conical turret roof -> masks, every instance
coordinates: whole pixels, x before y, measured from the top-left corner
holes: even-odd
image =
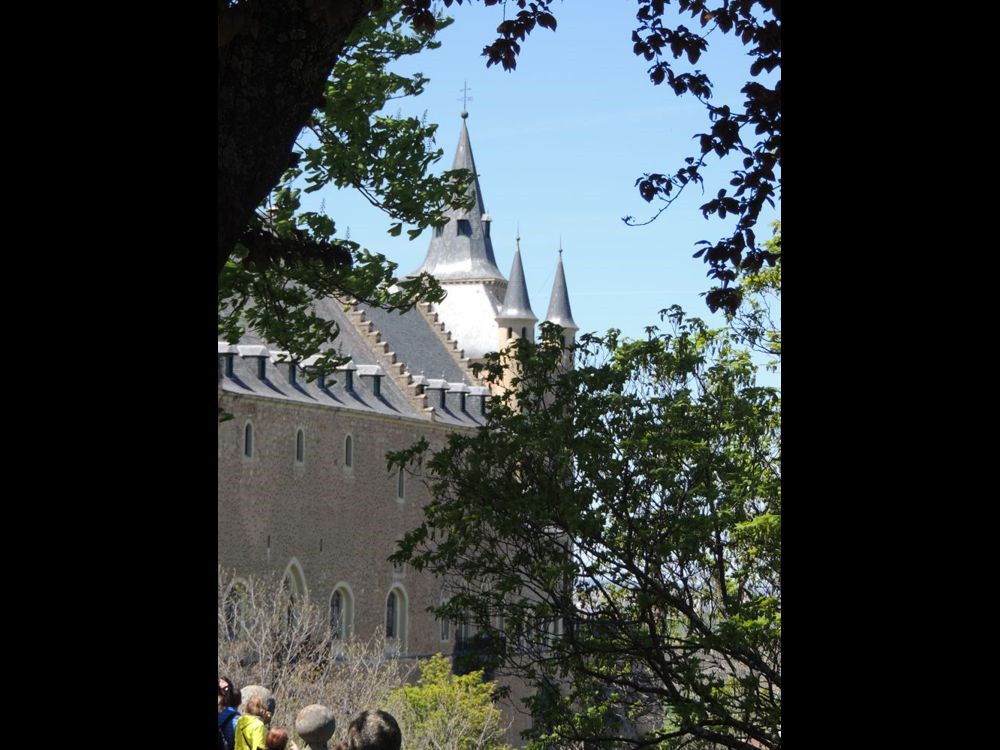
[[[468,113],[462,112],[462,127],[452,169],[469,169],[475,177],[469,189],[475,197],[474,205],[468,210],[447,209],[448,223],[440,230],[434,230],[427,255],[422,265],[409,275],[429,272],[440,281],[506,280],[496,265],[491,239],[488,234],[489,218],[486,214],[465,118]]]
[[[531,308],[523,270],[518,238],[503,306],[497,318],[498,323],[503,322],[504,326],[508,321],[536,323],[537,319]]]
[[[559,259],[554,281],[548,310],[545,320],[560,326],[565,329],[575,331],[579,330],[572,316],[563,266],[562,257],[562,249],[560,248]]]

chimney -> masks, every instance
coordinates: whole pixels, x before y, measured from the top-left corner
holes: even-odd
[[[237,346],[220,341],[218,344],[218,355],[223,361],[223,373],[225,377],[233,377],[234,373],[234,360],[239,351]]]
[[[366,378],[371,378],[371,388],[372,392],[375,397],[381,397],[381,379],[385,374],[384,370],[378,365],[359,365],[357,369],[359,377]]]
[[[448,388],[449,392],[457,394],[458,400],[458,409],[461,413],[466,411],[466,397],[469,390],[468,386],[461,382],[456,382],[454,383],[448,383]]]
[[[426,384],[425,389],[428,393],[438,390],[439,394],[434,402],[435,397],[429,395],[429,400],[432,400],[435,405],[442,409],[446,409],[446,391],[448,387],[448,383],[443,379],[429,379]]]
[[[344,373],[344,387],[346,391],[353,391],[354,383],[354,372],[358,370],[358,367],[351,360],[337,368],[337,370]]]
[[[490,388],[483,386],[472,386],[469,390],[471,396],[479,399],[479,414],[485,417],[487,401],[490,395]]]
[[[239,354],[244,358],[256,360],[256,367],[257,377],[262,380],[266,378],[266,366],[270,353],[266,346],[260,345],[238,345]]]
[[[315,354],[308,357],[299,364],[304,373],[307,373],[311,370],[316,370],[315,362],[319,359],[320,355],[319,354]],[[326,372],[323,370],[319,370],[316,381],[317,387],[321,390],[326,390]]]
[[[293,386],[297,384],[297,363],[291,359],[287,351],[271,350],[270,362],[276,366],[281,365],[287,365],[288,371],[288,377],[289,383]]]

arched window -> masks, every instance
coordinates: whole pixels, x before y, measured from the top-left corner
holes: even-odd
[[[450,640],[451,632],[451,622],[446,618],[442,618],[440,621],[440,640],[443,642]],[[443,606],[447,601],[442,594],[439,604]]]
[[[521,332],[521,338],[523,339],[527,339],[527,331],[526,327],[522,327]]]
[[[307,591],[303,572],[301,566],[294,557],[289,563],[285,570],[282,580],[282,586],[293,603],[306,597]]]
[[[347,435],[345,439],[344,448],[344,463],[345,467],[352,467],[353,459],[352,435]]]
[[[332,636],[335,640],[343,637],[343,624],[342,620],[343,614],[343,597],[341,591],[334,591],[330,604],[330,621]]]
[[[401,586],[395,586],[390,591],[386,599],[385,633],[386,641],[386,652],[401,655],[405,654],[406,650],[408,614],[407,596]]]
[[[238,635],[242,621],[245,616],[247,593],[246,584],[239,580],[235,580],[227,591],[223,601],[223,616],[225,627],[225,636],[227,640],[234,640]]]
[[[304,430],[298,429],[296,436],[296,462],[301,464],[304,460]]]
[[[553,647],[553,646],[556,641],[562,634],[562,621],[560,617],[552,620],[546,621],[545,626],[545,645],[549,648]]]
[[[469,616],[467,612],[463,612],[462,620],[456,623],[455,635],[456,639],[456,646],[467,642],[472,638],[473,630]]]
[[[293,558],[287,567],[282,578],[282,590],[285,597],[286,623],[288,627],[292,627],[296,619],[297,606],[306,600],[307,594],[303,572],[297,560]]]
[[[244,456],[251,459],[253,455],[253,429],[252,424],[248,422],[245,427],[244,442]]]
[[[351,635],[353,623],[353,599],[349,589],[346,585],[342,584],[336,587],[330,599],[330,621],[331,633],[334,640],[343,640]]]
[[[463,219],[457,219],[457,234],[460,236],[471,236],[472,230],[470,221]]]
[[[390,591],[386,604],[386,617],[385,634],[387,638],[396,638],[398,631],[398,597],[395,591]]]
[[[405,498],[405,475],[403,469],[399,468],[398,472],[397,483],[397,498],[401,500]]]

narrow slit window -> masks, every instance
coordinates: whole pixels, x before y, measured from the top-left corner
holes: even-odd
[[[400,499],[404,499],[405,495],[405,476],[404,472],[402,468],[398,469],[397,486],[397,497]]]
[[[251,458],[253,454],[253,430],[252,425],[248,423],[245,427],[244,452],[245,457]]]
[[[442,642],[451,640],[451,622],[446,616],[440,620],[440,639]],[[444,606],[447,602],[443,595],[439,601],[439,605]]]
[[[343,640],[349,637],[352,632],[353,606],[350,592],[346,587],[338,586],[332,595],[330,601],[330,621],[331,635],[334,640]]]
[[[344,452],[344,465],[351,468],[353,460],[352,438],[349,434],[345,439]]]
[[[332,636],[335,640],[339,640],[343,634],[342,622],[343,606],[343,596],[339,591],[335,591],[331,599],[330,608],[330,618],[331,632]]]
[[[393,638],[397,637],[397,595],[395,591],[391,591],[387,599],[386,606],[386,611],[385,634],[387,638]]]
[[[296,436],[296,462],[301,464],[304,460],[304,430],[298,429]]]

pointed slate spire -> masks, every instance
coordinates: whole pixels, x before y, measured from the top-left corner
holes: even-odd
[[[516,248],[503,306],[497,318],[498,323],[504,326],[510,325],[515,322],[519,324],[530,322],[533,326],[538,320],[531,308],[523,270],[518,237],[516,241]]]
[[[558,264],[553,285],[548,311],[545,320],[573,332],[579,330],[573,319],[568,294],[562,259],[562,248],[560,247]]]
[[[467,112],[462,112],[463,123],[452,169],[469,169],[475,177],[469,190],[475,197],[474,205],[468,211],[452,209],[447,210],[448,222],[441,230],[434,230],[426,258],[421,266],[409,275],[429,272],[440,281],[505,280],[496,263],[489,231],[490,217],[486,214],[466,123]]]

